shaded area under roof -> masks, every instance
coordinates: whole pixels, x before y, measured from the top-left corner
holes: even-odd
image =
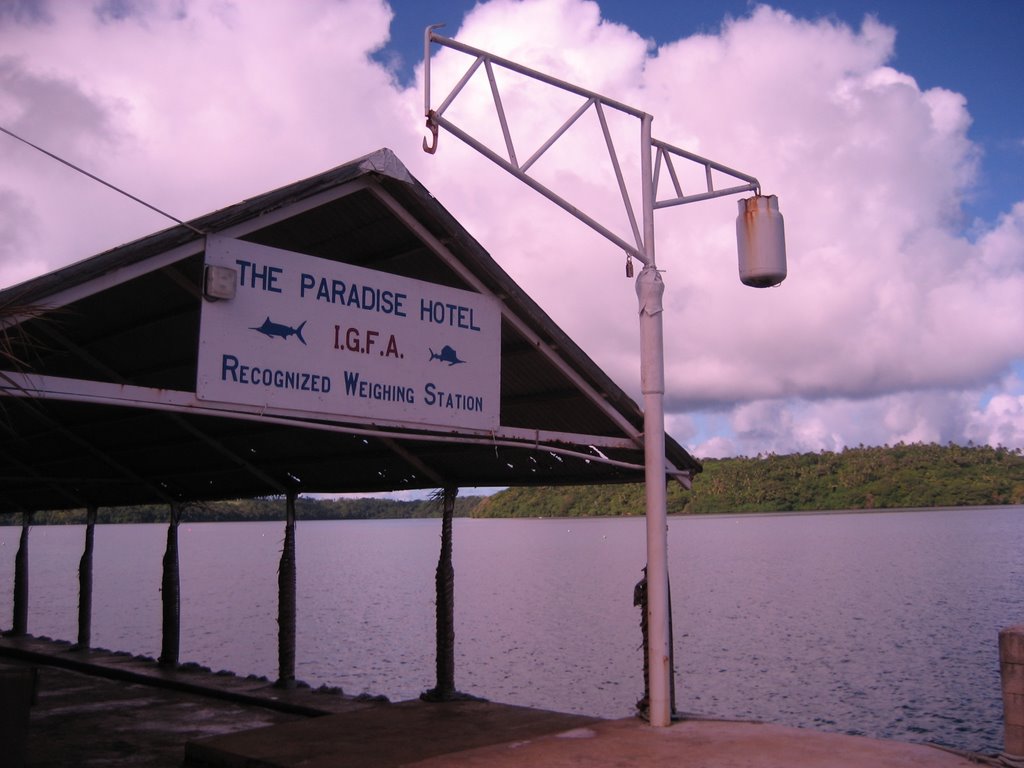
[[[389,491],[424,488],[641,482],[643,478],[643,416],[637,405],[564,334],[386,148],[327,172],[155,234],[0,292],[1,341],[13,362],[0,364],[0,435],[0,512],[225,499],[281,494]],[[241,406],[212,408],[195,396],[205,239],[196,230],[492,296],[501,303],[500,427],[496,430],[411,428],[353,418],[311,418]],[[700,464],[667,436],[667,471],[684,479],[700,470]]]

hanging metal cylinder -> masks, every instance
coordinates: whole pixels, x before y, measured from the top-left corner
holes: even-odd
[[[784,280],[787,274],[785,241],[783,216],[779,211],[778,197],[774,195],[767,196],[759,195],[738,201],[739,211],[736,221],[737,240],[739,259],[739,273],[741,282],[746,285],[760,288],[778,285]]]

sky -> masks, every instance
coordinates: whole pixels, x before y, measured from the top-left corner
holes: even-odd
[[[697,458],[841,450],[845,447],[920,442],[1024,446],[1024,167],[1024,0],[886,2],[781,0],[777,3],[526,0],[421,3],[416,0],[265,0],[1,0],[0,5],[0,125],[180,219],[190,219],[388,147],[563,329],[634,398],[640,401],[637,299],[620,249],[444,131],[434,155],[423,153],[423,28],[444,21],[441,33],[651,113],[654,137],[759,178],[764,193],[778,195],[786,229],[789,278],[776,289],[748,289],[737,280],[735,225],[738,196],[658,210],[655,219],[657,261],[665,282],[666,427]],[[173,222],[0,133],[0,286],[9,286],[167,227]],[[539,179],[621,236],[631,235],[600,131],[592,114],[563,136],[535,167]],[[527,156],[578,104],[556,89],[498,75],[520,158]],[[445,115],[501,152],[486,81],[474,78]],[[610,121],[632,200],[639,202],[639,121],[617,116]],[[472,63],[463,54],[433,46],[433,107]]]

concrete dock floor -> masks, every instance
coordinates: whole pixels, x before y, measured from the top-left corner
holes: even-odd
[[[431,704],[416,701],[391,704],[344,697],[335,692],[278,689],[263,681],[191,669],[165,670],[149,660],[98,651],[76,651],[66,645],[33,638],[0,638],[0,663],[34,665],[39,671],[38,699],[31,709],[26,765],[32,768],[67,766],[107,766],[261,768],[409,768],[524,768],[528,767],[655,768],[836,768],[861,765],[876,768],[967,768],[981,763],[998,764],[993,758],[955,753],[935,747],[826,733],[767,724],[689,718],[666,728],[653,728],[638,719],[604,720],[478,701]]]
[[[978,764],[965,756],[927,746],[816,732],[766,724],[700,720],[683,721],[666,728],[654,728],[636,719],[600,720],[568,727],[556,720],[571,716],[528,710],[535,722],[523,723],[518,708],[470,702],[429,705],[409,702],[378,710],[336,715],[211,738],[186,745],[187,765],[223,768],[277,767],[284,768],[411,768],[699,768],[838,768],[861,765],[876,768],[964,768]],[[474,745],[480,738],[490,743]]]

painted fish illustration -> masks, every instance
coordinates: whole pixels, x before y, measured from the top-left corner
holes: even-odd
[[[261,333],[270,338],[277,336],[285,339],[294,334],[302,344],[307,345],[301,332],[307,321],[303,321],[298,327],[294,328],[283,324],[275,323],[267,316],[263,324],[258,327],[250,327],[250,329]]]
[[[435,353],[432,348],[428,348],[430,352],[430,356],[428,361],[438,360],[447,363],[451,366],[461,363],[465,363],[466,361],[459,359],[456,352],[451,346],[445,345],[439,353]]]

